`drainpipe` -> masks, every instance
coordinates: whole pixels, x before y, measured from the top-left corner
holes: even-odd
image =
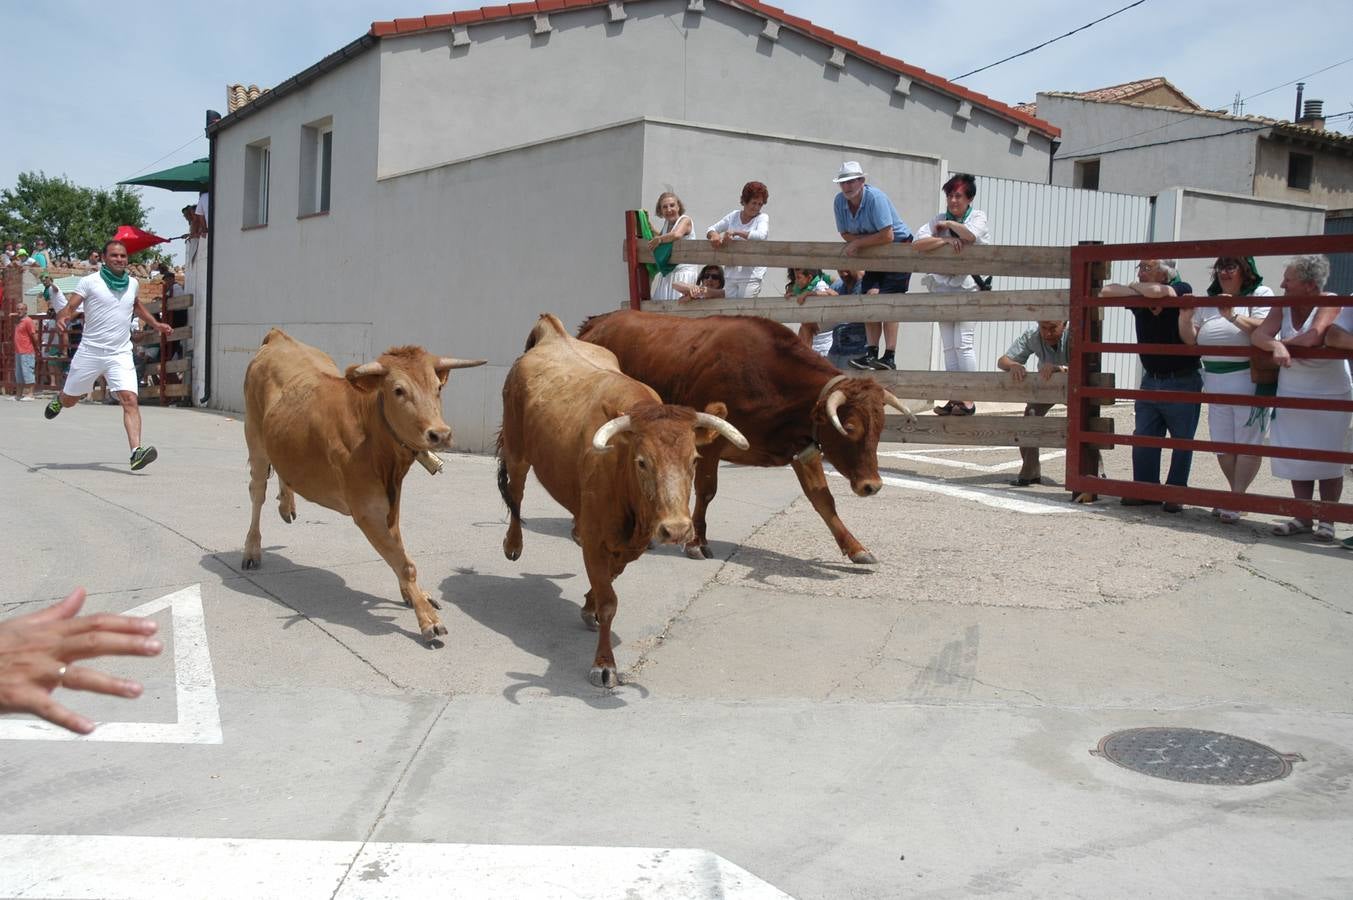
[[[1303,115],[1302,103],[1303,99],[1304,82],[1298,82],[1296,86],[1296,100],[1294,116],[1292,121],[1295,122],[1299,121]]]
[[[215,259],[214,241],[216,230],[216,212],[219,199],[216,192],[216,135],[214,131],[209,130],[209,179],[208,190],[210,199],[208,213],[208,257],[206,287],[205,333],[199,345],[205,356],[203,374],[204,388],[201,403],[204,407],[209,404],[212,390],[212,358],[213,274]]]
[[[1053,185],[1054,159],[1062,143],[1058,140],[1050,140],[1050,149],[1047,184]]]

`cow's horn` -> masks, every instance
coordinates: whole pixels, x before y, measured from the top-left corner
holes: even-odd
[[[849,436],[846,430],[839,419],[838,412],[839,408],[847,399],[845,393],[839,389],[835,389],[827,398],[826,407],[830,420],[837,431],[844,436]]]
[[[619,433],[630,430],[632,423],[631,416],[623,415],[610,420],[602,425],[593,436],[592,443],[593,448],[599,451],[607,451],[610,440]]]
[[[746,451],[749,447],[749,442],[737,429],[724,419],[709,413],[696,412],[697,424],[716,430],[724,437],[740,449]]]
[[[351,377],[358,378],[368,376],[384,376],[388,371],[382,363],[378,362],[369,362],[355,367],[351,372]]]
[[[891,393],[885,390],[884,395],[885,404],[892,407],[905,415],[909,425],[915,425],[917,422],[914,411],[907,407],[901,400]]]
[[[440,357],[434,368],[436,371],[443,371],[453,369],[476,367],[486,364],[487,360],[481,359],[476,360],[445,357]]]

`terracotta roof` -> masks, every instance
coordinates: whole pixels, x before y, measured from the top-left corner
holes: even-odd
[[[1165,78],[1158,76],[1078,93],[1082,98],[1106,102],[1119,102],[1126,101],[1155,89],[1163,87],[1177,95],[1194,110],[1200,110],[1204,108],[1190,98]]]
[[[227,112],[231,113],[257,99],[269,89],[259,89],[255,83],[247,86],[241,84],[227,85]]]
[[[759,0],[717,0],[723,3],[775,21],[780,24],[885,69],[913,79],[941,92],[981,107],[990,112],[1018,123],[1048,137],[1060,137],[1059,128],[1027,112],[956,84],[934,74],[868,47]],[[383,38],[519,18],[583,8],[606,7],[612,0],[533,0],[437,15],[372,22],[369,34],[374,37]],[[633,4],[642,0],[625,0]]]
[[[1044,92],[1047,96],[1101,103],[1111,103],[1140,109],[1153,110],[1245,123],[1255,126],[1255,130],[1272,128],[1286,134],[1316,140],[1328,140],[1339,145],[1353,145],[1353,135],[1330,130],[1313,128],[1289,121],[1253,115],[1234,115],[1229,113],[1202,109],[1188,110],[1176,107],[1134,102],[1095,99],[1083,93],[1063,92]]]

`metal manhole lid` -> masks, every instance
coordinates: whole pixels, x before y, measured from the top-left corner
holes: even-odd
[[[1124,730],[1105,736],[1091,753],[1105,758],[1127,769],[1151,776],[1185,783],[1227,785],[1250,785],[1280,779],[1291,773],[1293,761],[1304,761],[1299,754],[1283,754],[1265,745],[1243,738],[1218,732],[1185,728],[1148,727]]]

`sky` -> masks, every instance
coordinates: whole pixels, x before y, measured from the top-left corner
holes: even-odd
[[[127,5],[130,15],[102,0],[51,0],[23,3],[5,2],[0,73],[10,97],[0,138],[0,188],[12,187],[20,171],[41,171],[96,188],[207,155],[203,113],[210,108],[225,112],[227,83],[275,85],[364,34],[372,21],[442,13],[479,6],[472,1],[438,6],[436,0],[235,0],[227,3],[149,0]],[[1237,93],[1246,98],[1245,113],[1291,119],[1296,87],[1283,84],[1307,75],[1305,98],[1325,100],[1326,115],[1353,110],[1353,4],[1347,0],[1145,0],[1141,5],[1042,49],[958,82],[1008,104],[1033,99],[1039,90],[1084,90],[1161,75],[1206,108],[1230,110]],[[1039,44],[1126,6],[1131,0],[972,0],[962,3],[907,0],[773,0],[777,7],[948,79]],[[180,209],[193,196],[142,188],[152,230],[169,237],[184,232]],[[1329,124],[1353,132],[1353,115]]]

